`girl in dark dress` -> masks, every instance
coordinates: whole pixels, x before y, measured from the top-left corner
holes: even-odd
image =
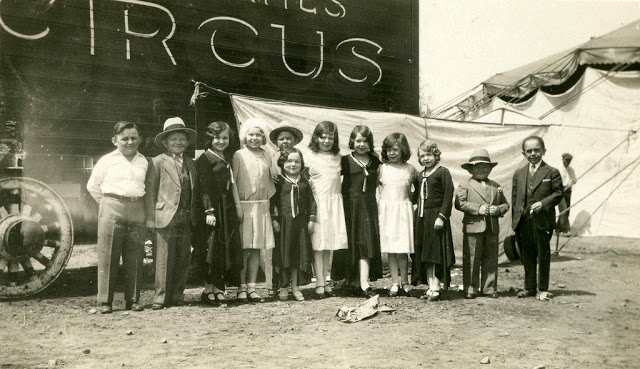
[[[285,148],[276,162],[283,173],[276,179],[276,192],[271,201],[273,229],[279,236],[273,255],[274,268],[280,277],[280,284],[279,299],[283,301],[288,300],[289,290],[289,284],[291,280],[291,290],[295,299],[300,302],[304,300],[298,282],[303,279],[309,279],[312,274],[311,265],[313,258],[313,252],[310,236],[313,232],[316,218],[316,204],[308,181],[300,173],[305,164],[301,152],[294,148]]]
[[[348,249],[334,251],[332,271],[332,280],[346,279],[346,283],[353,283],[358,294],[369,298],[374,293],[369,283],[382,277],[382,268],[376,194],[378,171],[381,162],[373,152],[374,145],[372,131],[364,125],[357,125],[351,133],[349,140],[349,147],[353,152],[341,158],[341,172],[343,177],[342,190],[348,240]]]
[[[202,232],[207,246],[206,260],[208,268],[205,278],[205,289],[201,296],[203,302],[210,305],[218,305],[225,300],[224,293],[226,283],[237,284],[239,273],[243,268],[242,251],[239,233],[237,204],[239,204],[237,188],[233,180],[232,170],[228,159],[231,155],[227,150],[231,136],[233,132],[227,123],[218,121],[210,124],[206,129],[207,149],[197,160],[196,167],[198,175],[197,192],[201,197],[201,201],[206,217],[205,232]]]
[[[412,282],[414,286],[418,284],[428,282],[429,288],[424,297],[431,301],[440,299],[440,281],[436,274],[437,265],[444,271],[445,286],[448,286],[448,268],[454,264],[455,260],[450,223],[450,219],[454,189],[452,178],[448,169],[439,165],[441,152],[433,141],[427,140],[420,144],[418,155],[419,162],[426,168],[418,176],[415,185],[416,191],[414,196],[417,206],[415,219],[415,254],[411,256],[413,260],[412,271]]]

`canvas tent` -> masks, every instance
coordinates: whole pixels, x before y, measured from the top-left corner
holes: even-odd
[[[442,164],[451,170],[455,186],[470,176],[460,165],[468,160],[472,149],[485,146],[498,164],[490,176],[502,185],[507,199],[511,200],[511,185],[513,172],[527,162],[521,153],[521,140],[531,135],[544,136],[548,150],[545,159],[558,168],[562,152],[571,152],[575,157],[573,165],[581,177],[572,197],[575,202],[596,189],[572,210],[571,219],[582,235],[640,237],[640,228],[636,217],[640,212],[640,197],[636,188],[640,178],[640,169],[634,170],[640,163],[640,146],[634,134],[640,124],[640,74],[637,65],[640,48],[640,21],[622,29],[623,40],[614,33],[603,36],[611,41],[610,47],[604,47],[602,41],[595,39],[578,48],[494,77],[481,86],[482,91],[469,95],[440,111],[442,117],[455,110],[454,119],[426,118],[400,114],[329,108],[235,95],[230,96],[238,125],[252,117],[263,118],[271,129],[285,123],[296,126],[303,132],[305,139],[298,146],[304,153],[314,128],[320,121],[329,120],[338,124],[341,153],[346,155],[349,134],[355,125],[366,124],[374,133],[375,148],[378,153],[384,137],[394,131],[406,134],[414,154],[409,162],[419,169],[415,153],[420,142],[427,138],[436,141],[442,150]],[[461,213],[454,208],[451,221],[457,252],[461,249]],[[512,232],[510,213],[501,220],[501,240]],[[596,63],[613,63],[607,68],[595,68]],[[270,143],[266,149],[275,150]],[[596,48],[584,49],[587,44]],[[556,86],[549,91],[546,86]],[[635,44],[627,39],[634,38]]]
[[[490,78],[469,94],[434,111],[433,116],[469,121],[512,123],[537,121],[548,126],[543,135],[549,148],[545,160],[558,168],[561,164],[561,154],[568,151],[574,155],[573,165],[580,179],[573,193],[573,201],[586,198],[571,210],[571,220],[574,228],[584,235],[605,236],[640,237],[640,224],[637,217],[640,212],[640,192],[636,186],[640,181],[640,169],[635,169],[640,162],[640,145],[636,137],[640,122],[640,19],[626,26],[573,48]]]

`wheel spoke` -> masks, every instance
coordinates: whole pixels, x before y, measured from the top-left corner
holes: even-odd
[[[19,265],[17,262],[9,261],[8,265],[8,269],[9,273],[17,273],[19,270]]]
[[[40,253],[38,253],[34,255],[33,254],[33,258],[37,260],[39,262],[44,266],[47,267],[49,266],[51,262],[50,259],[49,259],[42,254]]]
[[[19,204],[14,203],[10,203],[12,204],[9,204],[9,213],[12,214],[18,214],[19,212]]]
[[[9,214],[5,208],[6,207],[0,207],[0,219],[3,218],[4,218],[9,215]]]
[[[42,219],[42,215],[40,215],[40,214],[36,212],[32,214],[30,219],[37,223],[39,223]]]
[[[0,272],[2,272],[6,269],[8,265],[7,266],[7,261],[4,259],[0,259]]]
[[[45,240],[44,246],[55,248],[57,249],[60,248],[61,244],[59,241],[53,240]]]
[[[25,258],[20,261],[20,262],[27,276],[29,277],[35,274],[35,270],[31,262],[28,258]]]
[[[31,215],[32,207],[30,205],[24,204],[23,204],[21,213],[27,217]]]

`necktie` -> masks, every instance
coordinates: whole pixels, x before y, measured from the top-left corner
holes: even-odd
[[[182,170],[183,166],[183,159],[181,155],[174,155],[175,163],[176,161],[176,166],[178,170],[179,174]]]
[[[365,177],[363,183],[362,192],[366,192],[367,185],[367,181],[369,174],[369,173],[365,164],[362,162],[351,153],[351,156],[358,165],[363,169],[364,175]]]
[[[287,175],[283,175],[283,177],[286,181],[290,183],[292,187],[291,191],[290,200],[291,209],[292,213],[292,217],[295,218],[299,213],[298,202],[299,204],[299,190],[298,179],[294,180],[290,179]]]
[[[531,163],[529,170],[531,176],[534,176],[536,172],[536,166],[532,164]]]

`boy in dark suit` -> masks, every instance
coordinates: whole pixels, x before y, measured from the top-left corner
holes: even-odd
[[[519,298],[536,296],[540,301],[552,297],[552,293],[548,293],[550,265],[550,242],[555,226],[555,207],[563,198],[561,174],[558,170],[546,164],[542,159],[546,151],[543,139],[537,136],[530,136],[523,141],[522,146],[523,154],[527,159],[529,163],[515,172],[513,177],[512,198],[512,226],[521,249],[521,258],[525,272],[525,290],[517,294]]]
[[[498,163],[492,162],[486,149],[478,149],[473,151],[469,162],[462,164],[463,168],[469,171],[472,177],[460,184],[456,192],[455,207],[464,213],[463,222],[463,282],[465,298],[474,299],[479,291],[492,298],[497,298],[499,227],[498,218],[503,216],[509,211],[509,205],[505,197],[501,185],[487,178],[491,171]]]
[[[155,137],[156,145],[166,151],[150,160],[145,183],[147,191],[145,198],[147,227],[156,229],[156,259],[155,294],[152,309],[158,310],[172,304],[181,305],[184,300],[184,291],[189,272],[191,249],[191,226],[194,222],[194,213],[195,198],[193,191],[196,180],[196,169],[194,160],[186,155],[185,151],[190,144],[195,142],[197,132],[186,127],[181,118],[176,117],[167,119],[162,132]]]

